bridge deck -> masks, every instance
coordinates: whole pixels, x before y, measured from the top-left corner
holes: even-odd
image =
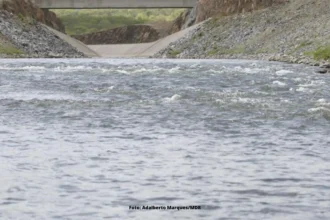
[[[48,9],[91,9],[112,8],[191,8],[195,6],[197,0],[32,0],[38,7]]]

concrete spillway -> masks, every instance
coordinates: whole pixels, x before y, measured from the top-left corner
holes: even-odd
[[[96,52],[99,56],[108,58],[123,57],[149,57],[154,55],[158,52],[170,45],[171,43],[176,41],[183,37],[191,31],[199,27],[203,22],[183,30],[151,43],[129,44],[124,44],[102,45],[88,45],[90,49]]]
[[[191,8],[195,6],[198,0],[30,0],[40,8],[51,9],[90,9],[111,8]]]
[[[154,55],[158,52],[170,45],[171,43],[176,41],[183,37],[191,31],[197,28],[206,21],[200,23],[158,40],[154,42],[149,43],[131,44],[123,44],[101,45],[86,45],[79,41],[69,36],[51,28],[45,25],[46,27],[59,37],[76,48],[79,51],[83,53],[89,57],[117,58],[132,57],[149,57]]]

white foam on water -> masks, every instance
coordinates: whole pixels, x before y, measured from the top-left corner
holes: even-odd
[[[295,82],[302,82],[304,80],[302,78],[299,77],[291,79]]]
[[[320,99],[318,99],[317,102],[322,104],[326,103],[326,99],[322,98]]]
[[[192,68],[196,68],[201,67],[201,65],[197,63],[193,64],[191,64],[190,67]]]
[[[297,85],[300,87],[317,87],[325,84],[325,81],[321,80],[313,80],[308,83]]]
[[[113,87],[115,86],[109,86],[111,87],[101,88],[93,88],[92,90],[96,92],[104,93],[108,93],[115,88]]]
[[[68,118],[73,117],[78,117],[83,115],[83,112],[78,110],[71,110],[73,111],[68,111],[63,114],[62,117],[70,117]]]
[[[251,104],[257,104],[262,102],[260,101],[262,100],[253,98],[239,97],[235,97],[230,100],[233,103]]]
[[[114,72],[114,70],[110,68],[108,69],[102,68],[98,68],[96,69],[103,73]]]
[[[132,70],[119,69],[113,70],[116,72],[122,74],[130,75],[134,74],[145,73],[154,73],[158,72],[163,69],[161,68],[147,68],[143,67],[138,69]]]
[[[319,98],[316,102],[316,106],[321,106],[330,107],[330,101],[329,103],[326,99],[322,98],[320,100]]]
[[[293,73],[293,71],[282,69],[283,70],[279,70],[275,72],[276,75],[281,76],[286,75],[292,73]]]
[[[114,71],[121,74],[125,74],[129,75],[131,73],[129,71],[121,69],[117,70]]]
[[[210,71],[208,72],[215,73],[223,73],[226,71],[224,69],[214,70],[215,69],[211,69],[207,71]]]
[[[226,102],[226,100],[222,99],[216,99],[215,102],[219,104],[225,104]]]
[[[296,89],[296,91],[301,92],[312,92],[312,90],[308,88],[304,87],[300,87]]]
[[[97,67],[81,65],[71,65],[73,66],[62,65],[49,67],[45,66],[22,66],[24,67],[11,66],[3,65],[5,66],[0,66],[0,70],[18,71],[35,72],[43,72],[46,70],[48,70],[52,72],[76,72],[89,70],[104,73],[114,72],[115,73],[127,74],[127,75],[139,73],[151,73],[158,72],[162,70],[165,70],[171,72],[169,73],[174,73],[178,71],[181,67],[175,67],[171,69],[170,70],[159,67],[158,66],[154,68],[146,68],[144,67],[136,69],[136,68],[129,70],[131,69],[123,69],[123,67],[117,68],[119,69],[112,67],[114,66],[109,66],[109,68],[97,66]]]
[[[131,72],[131,73],[135,73],[133,74],[138,73],[147,73],[151,72],[150,69],[147,69],[143,67],[143,68],[138,69]]]
[[[0,70],[7,70],[22,71],[26,70],[33,71],[39,71],[37,70],[41,71],[46,69],[46,67],[42,66],[30,66],[18,67],[14,66],[16,67],[0,66]]]
[[[250,74],[258,73],[262,72],[266,72],[270,70],[269,68],[247,68],[249,67],[243,68],[239,66],[238,66],[233,69],[236,71],[237,71]]]
[[[172,97],[168,97],[164,98],[165,101],[170,102],[176,101],[180,99],[182,97],[180,95],[176,94],[175,93]]]
[[[326,112],[330,113],[330,109],[325,107],[314,107],[316,108],[312,108],[308,109],[309,114],[310,113],[321,112]]]
[[[272,84],[275,85],[282,87],[286,86],[287,84],[283,82],[276,80],[275,82],[274,80]]]
[[[239,97],[239,98],[235,100],[236,102],[243,103],[248,103],[253,104],[251,103],[256,103],[259,101],[257,99],[249,98],[243,98]]]
[[[79,66],[59,66],[51,69],[56,72],[74,72],[84,70],[84,71],[89,70],[95,69],[93,67],[89,67],[81,65]]]
[[[172,68],[168,70],[168,72],[173,74],[174,73],[178,73],[180,71],[180,67],[178,66],[173,68]]]

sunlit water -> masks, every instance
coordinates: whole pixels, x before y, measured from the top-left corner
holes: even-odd
[[[123,60],[0,60],[0,220],[58,219],[62,220],[135,219],[240,219],[248,220],[277,219],[301,220],[330,219],[330,76],[316,74],[314,68],[296,65],[251,61],[221,61]],[[128,210],[130,206],[178,206],[201,205],[201,210]]]

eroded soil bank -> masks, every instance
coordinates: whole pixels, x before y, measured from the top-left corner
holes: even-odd
[[[110,30],[101,31],[93,33],[81,35],[73,35],[73,37],[88,45],[107,44],[121,44],[142,43],[146,43],[155,41],[160,38],[160,33],[156,29],[149,25],[130,25],[128,26],[115,28]]]

